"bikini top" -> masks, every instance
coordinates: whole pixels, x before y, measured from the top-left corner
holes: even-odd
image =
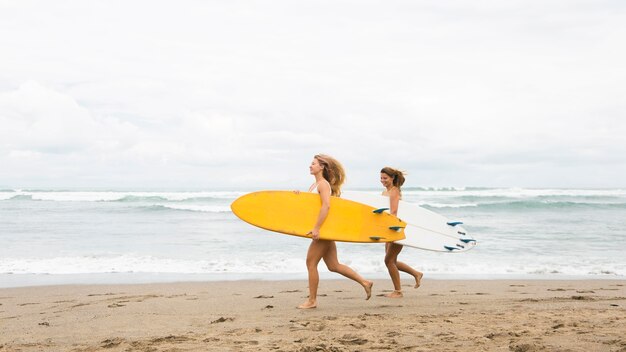
[[[382,193],[383,196],[385,196],[389,197],[389,192],[385,189]],[[399,199],[402,200],[402,195],[400,192],[400,196]]]
[[[309,192],[313,193],[317,191],[319,194],[318,187],[319,182],[316,182],[316,183],[311,186],[309,190]],[[327,182],[329,181],[323,180],[325,181],[320,181],[320,182],[324,182],[328,183],[330,187],[330,184]]]

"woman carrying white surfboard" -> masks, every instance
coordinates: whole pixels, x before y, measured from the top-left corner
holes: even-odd
[[[315,179],[315,183],[310,187],[309,192],[317,192],[320,196],[322,204],[317,220],[314,227],[310,232],[312,240],[307,253],[306,263],[308,272],[309,292],[309,298],[303,303],[297,307],[301,309],[317,308],[317,291],[319,283],[319,274],[317,268],[320,260],[323,259],[329,271],[338,273],[357,282],[364,287],[366,294],[366,300],[370,298],[373,282],[366,280],[351,268],[338,262],[337,249],[334,241],[324,240],[319,240],[320,230],[330,210],[330,196],[339,196],[341,192],[340,189],[345,179],[345,173],[341,164],[337,160],[327,155],[319,154],[314,156],[310,166],[310,174],[314,175]]]
[[[397,260],[399,254],[404,246],[393,242],[389,242],[385,244],[385,263],[393,283],[394,291],[384,296],[391,298],[399,298],[403,297],[401,286],[399,270],[405,272],[411,275],[415,278],[415,288],[419,287],[423,274],[404,263]],[[404,172],[390,167],[384,167],[380,173],[380,181],[385,188],[382,194],[389,197],[390,206],[389,207],[391,214],[397,216],[398,208],[401,197],[401,187],[405,181]]]

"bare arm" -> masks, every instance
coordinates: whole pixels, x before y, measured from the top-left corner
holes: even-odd
[[[390,205],[390,213],[393,215],[397,216],[398,206],[399,206],[400,194],[399,190],[397,188],[393,188],[389,191]]]
[[[315,225],[311,232],[312,238],[316,240],[319,239],[319,232],[322,226],[328,215],[330,208],[331,191],[330,186],[327,182],[320,182],[318,186],[318,190],[322,203],[322,205]]]

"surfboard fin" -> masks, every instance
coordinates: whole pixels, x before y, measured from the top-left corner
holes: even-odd
[[[373,213],[380,214],[384,212],[385,210],[389,210],[389,208],[381,208],[373,210]]]
[[[382,239],[384,239],[384,237],[376,236],[371,236],[369,237],[371,240],[378,241]]]
[[[399,230],[404,229],[404,227],[400,226],[392,226],[388,228],[395,231],[401,231]]]
[[[453,227],[464,223],[460,221],[453,221],[451,222],[447,222],[447,226],[448,225]]]
[[[444,246],[444,248],[450,251],[459,250],[459,248],[450,246]]]
[[[472,239],[461,239],[459,240],[465,243],[476,242],[476,240]]]

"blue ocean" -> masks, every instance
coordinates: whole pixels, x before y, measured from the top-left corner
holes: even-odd
[[[60,284],[124,283],[254,279],[271,280],[306,279],[305,257],[310,240],[268,232],[243,222],[230,211],[230,202],[248,191],[127,191],[19,190],[0,190],[0,287]],[[424,272],[426,278],[455,278],[476,279],[509,278],[560,279],[593,278],[622,279],[626,277],[626,189],[424,188],[405,188],[402,197],[454,220],[463,221],[465,229],[479,242],[474,249],[463,253],[443,253],[405,248],[398,258]],[[339,260],[368,278],[387,278],[387,273],[383,261],[385,245],[338,243]],[[336,274],[328,272],[321,262],[321,278],[339,278]],[[362,190],[379,194],[379,189]]]

